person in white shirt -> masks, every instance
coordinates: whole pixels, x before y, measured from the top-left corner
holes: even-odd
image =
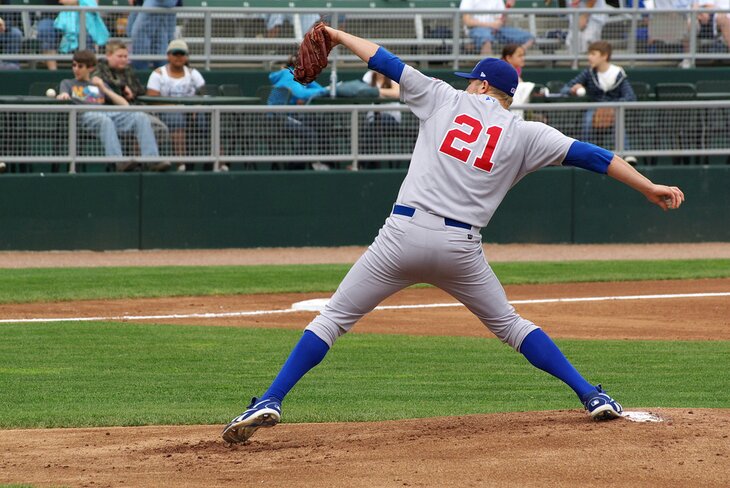
[[[682,51],[686,53],[689,49],[689,40],[691,29],[689,13],[696,4],[696,0],[649,0],[644,3],[648,10],[673,10],[677,12],[650,13],[648,24],[648,41],[651,49],[657,52],[666,52],[669,46],[681,46]],[[679,67],[687,69],[692,67],[692,62],[690,58],[685,58],[679,63]]]
[[[196,95],[205,86],[205,81],[199,71],[187,65],[189,50],[187,45],[182,39],[176,39],[169,43],[167,51],[168,64],[154,70],[149,77],[147,85],[147,96],[183,97]],[[186,139],[186,129],[191,122],[201,126],[207,125],[205,118],[199,115],[176,112],[177,113],[161,113],[160,118],[169,128],[173,146],[173,150],[176,156],[183,156],[187,154]],[[185,171],[185,164],[179,164],[178,171]]]
[[[530,33],[515,27],[507,26],[507,14],[485,13],[463,13],[462,20],[464,25],[482,55],[492,54],[492,45],[494,41],[504,44],[512,43],[522,45],[526,51],[534,43],[534,36]],[[515,0],[507,0],[506,5],[504,0],[461,0],[460,7],[461,12],[470,12],[484,10],[495,10],[504,11],[514,5]]]

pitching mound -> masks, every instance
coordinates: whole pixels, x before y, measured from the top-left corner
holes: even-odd
[[[179,487],[224,486],[295,486],[299,487],[448,486],[606,486],[620,480],[620,486],[647,487],[726,486],[730,470],[730,410],[640,409],[660,415],[665,421],[640,423],[623,419],[596,424],[579,410],[497,414],[366,423],[312,424],[285,424],[259,431],[248,444],[229,446],[220,439],[221,426],[178,426],[127,428],[18,430],[0,431],[0,443],[4,452],[0,465],[0,481],[59,486],[156,486]]]

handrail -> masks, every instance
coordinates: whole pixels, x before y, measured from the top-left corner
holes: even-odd
[[[214,163],[217,169],[222,163],[245,162],[252,163],[314,161],[330,162],[353,161],[355,168],[360,161],[389,160],[409,161],[412,153],[403,148],[413,146],[419,124],[406,105],[380,104],[315,105],[293,106],[241,105],[182,106],[178,105],[117,106],[51,105],[10,105],[0,105],[0,119],[5,119],[6,131],[0,135],[0,161],[8,163],[26,163],[43,162],[70,163],[70,172],[79,163],[104,163],[124,161],[149,162],[168,161],[184,163]],[[677,102],[673,101],[595,103],[574,102],[560,103],[533,103],[512,107],[524,112],[526,120],[544,120],[569,135],[580,139],[585,112],[599,107],[614,108],[617,128],[609,130],[606,145],[616,153],[640,156],[691,156],[730,155],[730,144],[723,142],[726,132],[725,122],[730,114],[730,100]],[[143,112],[153,114],[188,113],[209,114],[211,123],[206,130],[206,142],[191,139],[188,144],[197,146],[199,154],[179,156],[162,154],[158,157],[79,155],[76,146],[76,122],[81,112]],[[325,131],[334,148],[323,153],[316,145],[297,146],[296,152],[290,153],[282,149],[288,139],[294,137],[281,128],[281,132],[274,132],[261,126],[276,117],[298,116],[306,114],[316,130]],[[368,149],[373,140],[362,134],[369,112],[401,112],[403,135],[393,134],[405,142],[405,146],[374,153]],[[68,149],[57,143],[49,155],[35,155],[32,148],[45,140],[67,141]],[[35,132],[31,136],[26,129],[26,116],[35,116]],[[269,146],[263,154],[254,149],[266,138],[271,138]]]
[[[19,12],[27,17],[36,12],[58,13],[63,11],[96,12],[102,14],[121,15],[133,12],[176,14],[185,21],[199,19],[208,24],[214,19],[227,18],[241,18],[274,13],[322,14],[331,16],[387,18],[413,18],[415,37],[396,36],[372,40],[389,46],[406,61],[431,62],[451,62],[456,67],[459,61],[472,61],[480,58],[479,54],[462,52],[462,43],[469,41],[462,33],[464,29],[461,17],[464,13],[457,8],[346,8],[324,7],[320,8],[244,7],[177,7],[173,9],[144,7],[114,6],[84,7],[71,6],[10,5],[0,7],[0,16],[5,12]],[[183,36],[194,47],[190,60],[194,63],[204,63],[209,70],[212,62],[233,62],[238,63],[276,61],[283,61],[287,55],[259,53],[245,54],[216,53],[212,47],[228,45],[257,46],[295,45],[300,39],[296,37],[263,38],[240,36],[186,36],[183,31]],[[559,19],[574,18],[583,13],[608,14],[610,18],[631,23],[633,33],[638,22],[657,14],[681,14],[689,18],[705,13],[730,13],[730,9],[699,8],[688,11],[665,9],[608,8],[597,9],[513,8],[506,13],[511,19],[529,18],[529,29],[537,29],[534,19],[538,17]],[[730,59],[729,52],[701,52],[696,37],[696,22],[689,22],[688,26],[689,48],[687,52],[638,52],[635,35],[630,35],[625,48],[615,50],[613,58],[619,62],[650,62],[688,60],[693,66],[697,60]],[[545,37],[545,32],[535,32],[539,45],[544,48],[539,56],[527,57],[531,63],[569,62],[575,68],[585,55],[576,48],[566,50],[563,42]],[[428,38],[424,35],[423,22],[433,17],[449,19],[454,34],[448,38]],[[32,61],[55,60],[69,61],[71,54],[6,54],[0,54],[0,60],[21,60]],[[336,57],[339,63],[358,60],[351,53],[340,51]],[[160,60],[165,56],[149,54],[134,56],[139,60]],[[424,49],[430,47],[444,46],[444,52],[435,53]],[[483,10],[469,13],[504,13],[503,11]],[[80,40],[82,47],[87,44],[83,34]],[[399,52],[399,48],[406,46],[410,48]]]

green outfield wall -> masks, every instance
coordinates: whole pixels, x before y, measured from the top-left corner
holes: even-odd
[[[0,177],[0,250],[31,250],[268,247],[362,245],[370,243],[388,214],[405,172],[387,170],[354,172],[239,172],[235,173],[32,175],[7,174]],[[730,167],[656,167],[641,170],[655,181],[676,184],[684,190],[688,200],[680,210],[666,213],[645,202],[643,196],[604,176],[569,168],[548,168],[525,178],[508,195],[487,229],[482,231],[485,242],[573,243],[730,241]]]

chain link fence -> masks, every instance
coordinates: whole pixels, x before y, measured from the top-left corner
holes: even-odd
[[[0,6],[0,17],[6,20],[8,28],[0,47],[0,62],[25,66],[50,60],[69,62],[70,54],[58,51],[63,44],[63,33],[53,27],[54,18],[62,13],[79,12],[98,15],[112,37],[130,42],[134,61],[163,61],[165,44],[172,38],[184,38],[191,48],[191,61],[208,69],[213,65],[265,64],[284,61],[296,48],[306,30],[320,18],[353,34],[374,40],[409,62],[440,63],[456,67],[461,63],[469,64],[483,56],[483,35],[466,25],[464,14],[503,19],[505,26],[517,28],[532,40],[527,55],[528,64],[549,66],[559,64],[576,66],[585,59],[586,44],[593,40],[608,40],[614,47],[614,60],[624,64],[647,63],[666,63],[691,67],[698,63],[729,62],[728,44],[730,33],[729,10],[700,8],[689,10],[611,8],[601,9],[516,8],[505,11],[483,11],[465,12],[455,8],[241,8],[194,7],[166,8],[96,7]],[[169,21],[159,46],[150,45],[152,33],[144,30],[140,18],[142,14]],[[78,44],[80,48],[93,46],[94,37],[88,29],[89,16],[79,15]],[[335,69],[343,63],[356,60],[352,54],[338,48],[332,54],[331,61]],[[498,36],[490,46],[491,52],[499,54],[502,45]],[[587,28],[581,30],[582,17],[586,18]]]
[[[13,166],[15,171],[28,171],[34,163],[54,164],[54,170],[74,172],[94,167],[94,171],[123,171],[137,168],[158,171],[182,169],[192,170],[347,169],[386,169],[407,167],[418,132],[419,122],[403,104],[376,105],[266,106],[136,106],[122,107],[63,105],[43,106],[21,105],[0,105],[0,161]],[[545,122],[571,137],[595,143],[622,155],[640,158],[641,163],[653,163],[660,157],[671,157],[673,162],[682,162],[693,157],[730,156],[730,133],[726,130],[730,112],[730,101],[698,102],[571,103],[536,103],[513,107],[522,111],[526,120]],[[596,124],[597,110],[609,111],[608,123]]]

